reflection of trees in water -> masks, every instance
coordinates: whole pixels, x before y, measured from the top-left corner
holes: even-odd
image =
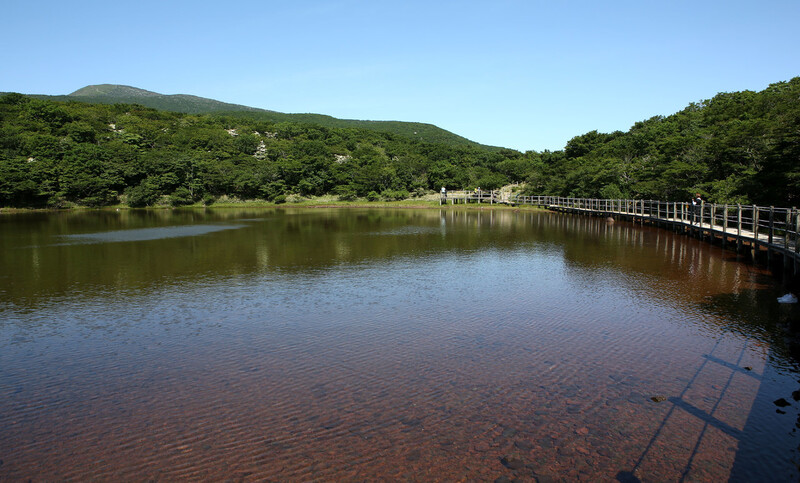
[[[703,316],[696,322],[723,330],[735,330],[773,345],[773,356],[797,362],[799,353],[794,344],[788,343],[785,335],[800,332],[798,306],[778,304],[776,298],[778,281],[773,278],[768,270],[742,261],[734,252],[668,230],[625,223],[608,224],[598,218],[565,215],[550,217],[542,235],[563,246],[565,262],[573,269],[581,271],[581,278],[600,284],[609,276],[628,284],[634,292],[647,296],[673,300],[676,305],[695,306]],[[559,231],[567,236],[559,236]]]
[[[800,332],[797,324],[800,319],[800,309],[795,305],[777,304],[774,290],[766,289],[750,289],[732,293],[723,293],[710,296],[699,303],[702,310],[707,313],[716,315],[727,322],[725,330],[738,332],[748,337],[769,345],[771,351],[770,356],[775,366],[791,368],[793,372],[800,371],[800,346],[798,338]]]
[[[485,251],[522,253],[533,258],[544,252],[558,257],[553,266],[578,273],[574,280],[599,287],[611,285],[634,296],[653,299],[653,303],[674,305],[689,313],[687,320],[715,338],[733,331],[771,348],[773,360],[796,371],[795,360],[789,346],[782,345],[780,328],[791,316],[793,308],[775,304],[773,286],[765,271],[735,261],[729,252],[672,232],[624,223],[607,224],[601,219],[537,212],[430,210],[323,209],[319,210],[278,209],[238,210],[221,209],[199,211],[131,212],[122,217],[110,212],[91,213],[85,218],[71,213],[72,223],[43,216],[39,222],[48,228],[38,235],[23,233],[19,248],[3,247],[1,275],[15,280],[3,288],[11,301],[32,304],[63,294],[81,293],[102,299],[104,289],[132,293],[142,289],[157,289],[168,283],[191,283],[213,278],[223,287],[228,279],[247,284],[249,274],[271,273],[290,283],[301,274],[307,278],[340,266],[355,264],[391,269],[391,261],[404,256],[411,263],[424,263],[432,257],[468,254]],[[53,234],[101,232],[105,230],[216,223],[242,225],[246,227],[198,236],[127,243],[63,246],[48,246]],[[689,413],[697,419],[714,424],[715,413],[702,414],[670,394],[679,414]],[[722,360],[733,366],[737,361],[712,352],[704,367],[717,367]],[[177,306],[161,317],[173,324],[182,310]],[[771,399],[762,397],[758,411],[771,410]],[[34,255],[39,260],[35,270],[31,261]]]
[[[601,285],[604,277],[620,277],[637,290],[652,290],[665,297],[677,297],[679,302],[695,301],[698,294],[736,293],[759,280],[759,273],[740,263],[727,263],[723,250],[668,231],[622,223],[606,224],[602,219],[531,211],[489,210],[308,209],[280,208],[181,210],[135,210],[29,214],[4,220],[4,229],[15,234],[14,245],[0,239],[0,274],[14,281],[5,284],[4,291],[9,300],[18,301],[89,288],[134,290],[169,280],[198,281],[206,277],[235,276],[273,270],[285,274],[329,269],[344,264],[380,264],[398,257],[428,257],[448,253],[472,253],[483,249],[500,250],[522,249],[561,253],[568,266]],[[64,246],[53,246],[60,235],[156,227],[214,223],[246,225],[242,228],[203,235],[143,241]]]

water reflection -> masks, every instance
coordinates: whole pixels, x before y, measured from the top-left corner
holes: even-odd
[[[189,225],[182,226],[120,230],[103,232],[74,234],[62,235],[62,238],[74,244],[108,243],[119,242],[133,242],[155,240],[170,238],[189,237],[202,235],[219,231],[235,229],[244,227],[246,225]]]
[[[375,210],[301,210],[285,209],[58,214],[1,218],[0,244],[0,479],[222,479],[226,478],[290,480],[555,478],[612,480],[620,475],[650,480],[747,478],[766,475],[795,479],[794,405],[777,414],[771,402],[796,390],[796,362],[779,329],[795,316],[791,307],[775,307],[777,289],[764,271],[738,262],[719,249],[670,232],[595,219],[527,211]],[[120,241],[53,246],[63,236],[188,230],[209,226],[235,228],[178,237],[135,237]]]

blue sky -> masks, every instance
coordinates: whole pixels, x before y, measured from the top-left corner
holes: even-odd
[[[754,90],[800,75],[800,1],[541,1],[438,1],[324,0],[207,2],[201,1],[149,1],[125,2],[5,0],[3,4],[4,25],[0,33],[0,91],[45,94],[66,94],[90,84],[125,84],[165,94],[189,94],[283,112],[315,112],[349,119],[398,120],[431,123],[478,142],[522,150],[560,150],[571,137],[590,131],[628,130],[633,123],[658,115],[669,115],[719,92]]]

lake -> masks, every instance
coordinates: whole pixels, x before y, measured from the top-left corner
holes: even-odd
[[[284,208],[27,213],[0,216],[0,481],[26,480],[441,481],[798,481],[799,369],[796,351],[783,334],[798,321],[798,306],[776,303],[784,291],[765,269],[738,260],[735,253],[668,230],[594,218],[525,210],[300,209]]]

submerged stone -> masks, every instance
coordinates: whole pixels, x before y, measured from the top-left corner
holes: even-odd
[[[774,401],[774,404],[779,407],[785,407],[790,405],[790,404],[786,399],[782,398],[779,399]]]
[[[516,429],[510,428],[506,428],[502,433],[502,437],[506,438],[510,438],[516,435],[518,431]]]
[[[534,446],[532,442],[526,441],[516,441],[514,444],[515,447],[522,450],[528,451],[532,450]]]
[[[501,458],[501,463],[508,468],[514,470],[518,470],[524,468],[525,464],[521,457],[517,453],[513,453],[505,456]]]

